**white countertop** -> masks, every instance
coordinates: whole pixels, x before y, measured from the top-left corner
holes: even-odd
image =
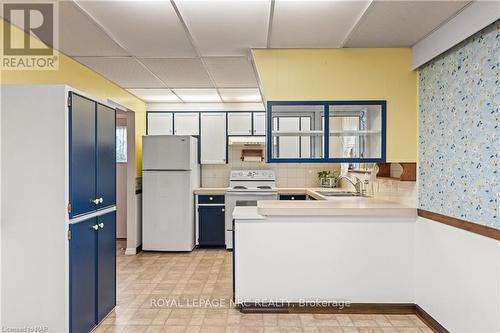
[[[369,197],[335,197],[328,200],[314,200],[290,201],[268,200],[258,201],[257,210],[258,214],[266,216],[386,216],[409,217],[417,217],[417,212],[415,208],[408,207],[398,203]]]

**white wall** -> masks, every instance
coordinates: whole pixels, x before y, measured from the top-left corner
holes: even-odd
[[[416,292],[416,303],[452,333],[500,333],[500,242],[495,240],[437,222],[419,217],[416,224]]]
[[[474,1],[454,17],[412,47],[412,64],[414,69],[420,66],[464,40],[500,18],[500,1]]]

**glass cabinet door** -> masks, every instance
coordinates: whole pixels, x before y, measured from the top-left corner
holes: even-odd
[[[324,149],[323,146],[323,134],[324,105],[277,105],[272,108],[271,113],[273,118],[272,143],[273,141],[272,154],[272,158],[281,159],[301,159],[322,158]]]
[[[329,158],[348,158],[352,159],[371,158],[380,158],[382,154],[381,148],[382,146],[382,107],[379,105],[329,105]]]

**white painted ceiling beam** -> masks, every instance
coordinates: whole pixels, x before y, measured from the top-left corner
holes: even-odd
[[[417,68],[469,37],[500,18],[500,1],[474,1],[460,12],[426,37],[415,44],[412,48],[412,61],[413,69]]]

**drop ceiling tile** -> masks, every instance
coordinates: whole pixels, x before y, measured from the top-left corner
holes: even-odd
[[[259,89],[257,88],[239,88],[235,89],[219,89],[220,94],[223,102],[227,103],[234,102],[238,103],[239,102],[261,102],[262,100]]]
[[[410,47],[438,27],[468,4],[470,1],[374,1],[352,33],[345,47]]]
[[[183,26],[169,1],[78,1],[79,5],[94,19],[121,45],[134,56],[151,57],[192,57],[196,55]]]
[[[182,1],[177,0],[176,3],[183,18],[194,40],[199,52],[203,56],[217,56],[244,55],[248,54],[250,48],[261,47],[266,47],[271,0],[262,0],[258,1],[252,0]]]
[[[124,88],[164,88],[164,84],[153,75],[138,62],[130,57],[74,57],[75,60],[83,64]]]
[[[183,102],[169,89],[126,89],[130,92],[139,98],[146,102],[167,102],[178,103]]]
[[[59,49],[68,56],[123,56],[128,54],[117,44],[101,29],[97,26],[93,20],[74,3],[70,1],[62,1],[58,3],[59,11]]]
[[[173,90],[177,96],[187,103],[195,103],[222,102],[216,89],[173,89]]]
[[[301,1],[277,0],[275,4],[270,46],[276,48],[302,48],[306,47],[319,48],[323,47],[328,48],[332,48],[341,47],[343,41],[368,6],[371,1],[315,1],[317,0]]]
[[[141,58],[140,61],[142,62],[165,83],[171,88],[198,88],[213,87],[207,72],[204,67],[200,59],[196,58],[173,59],[145,58]]]
[[[247,57],[208,57],[203,59],[211,76],[214,79],[216,87],[222,88],[258,87],[257,81],[251,61],[249,61]]]

